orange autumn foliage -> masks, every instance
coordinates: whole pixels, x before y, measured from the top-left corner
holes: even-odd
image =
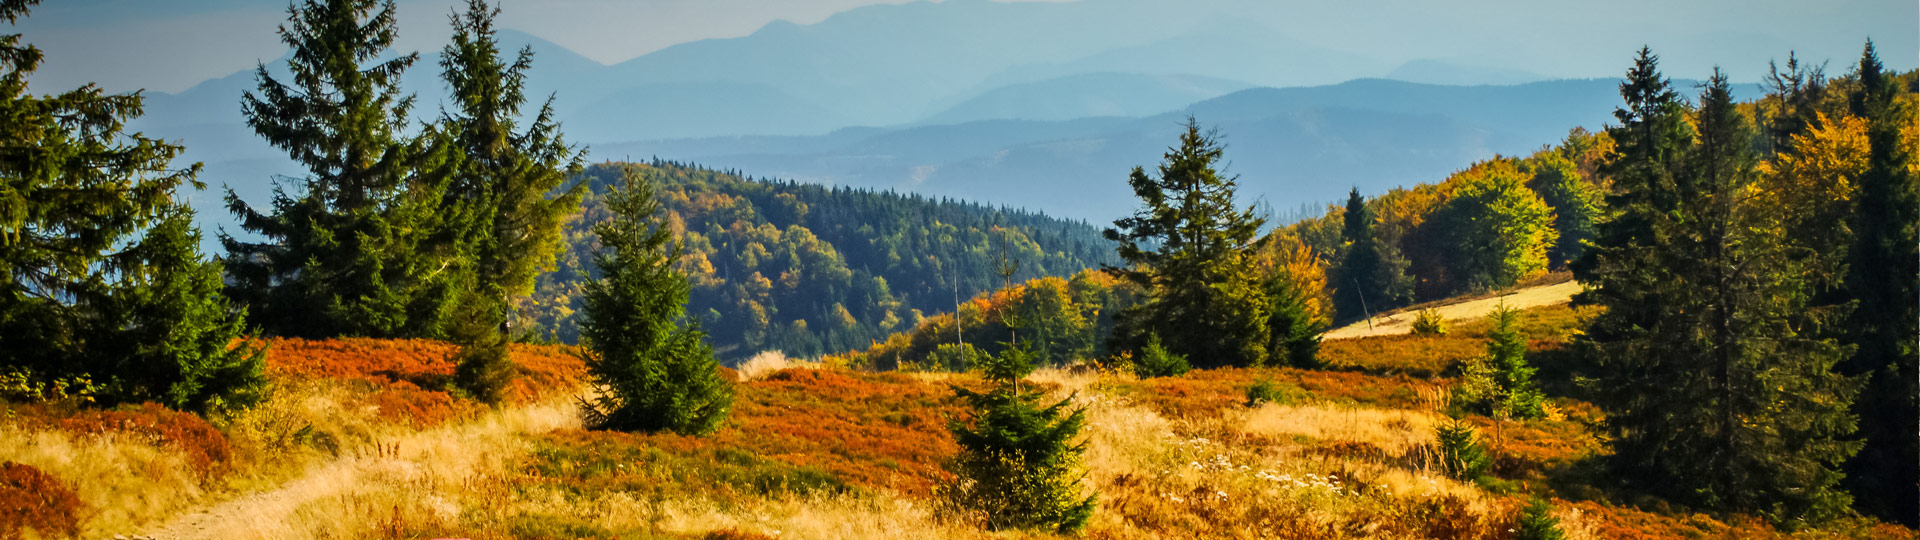
[[[153,402],[136,406],[124,406],[109,410],[90,409],[60,410],[43,405],[30,405],[11,409],[23,425],[36,428],[55,429],[82,436],[113,436],[120,439],[178,452],[192,468],[204,478],[210,478],[228,465],[233,455],[228,437],[199,416],[191,413],[175,411]]]
[[[268,340],[267,362],[269,373],[276,377],[362,381],[373,387],[367,399],[384,420],[424,427],[435,425],[479,411],[480,404],[456,398],[445,389],[455,367],[452,357],[459,349],[456,345],[435,340],[344,338],[320,340],[276,338]],[[513,344],[508,353],[520,372],[504,393],[508,403],[528,403],[560,396],[583,385],[585,376],[584,364],[572,353],[571,347]]]
[[[10,462],[0,462],[0,540],[27,538],[77,537],[79,533],[79,515],[83,504],[72,491],[56,478],[31,466]],[[27,537],[29,531],[36,534]]]
[[[609,444],[654,449],[697,461],[732,452],[825,472],[852,486],[895,490],[922,497],[945,475],[939,464],[958,450],[945,423],[961,413],[950,388],[899,374],[797,368],[776,372],[762,379],[737,384],[732,414],[720,431],[708,437],[691,437],[668,433],[646,434],[576,431],[551,434],[547,442],[564,446],[596,448]]]

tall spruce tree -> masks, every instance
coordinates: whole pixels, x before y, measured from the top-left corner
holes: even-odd
[[[1409,263],[1395,245],[1377,236],[1375,228],[1375,216],[1355,187],[1351,190],[1343,217],[1342,235],[1346,248],[1337,270],[1333,284],[1335,316],[1343,320],[1355,320],[1404,304],[1411,299],[1413,282],[1406,272]]]
[[[443,114],[442,129],[452,137],[463,158],[448,193],[448,207],[473,208],[470,244],[475,288],[508,303],[531,293],[537,274],[552,268],[559,251],[562,224],[577,207],[586,187],[584,181],[562,191],[569,177],[581,171],[585,152],[566,145],[554,117],[553,96],[549,96],[524,131],[517,128],[525,100],[524,85],[534,56],[531,47],[522,48],[510,64],[501,52],[493,23],[500,11],[483,0],[469,0],[465,12],[450,17],[454,32],[451,44],[442,52],[440,63],[456,109]]]
[[[1902,124],[1912,123],[1915,111],[1898,105],[1893,98],[1899,91],[1868,42],[1854,74],[1859,84],[1849,101],[1854,114],[1868,120],[1869,169],[1860,177],[1852,226],[1856,244],[1851,249],[1845,288],[1857,303],[1848,327],[1858,351],[1842,368],[1846,373],[1870,378],[1855,406],[1866,445],[1848,465],[1848,483],[1863,512],[1912,526],[1920,524],[1920,426],[1920,330],[1920,256],[1920,196],[1915,173],[1916,150],[1901,139]]]
[[[697,327],[688,326],[684,311],[692,289],[685,277],[672,267],[684,250],[662,218],[653,185],[630,165],[624,172],[625,184],[607,193],[606,204],[612,216],[593,227],[602,248],[592,256],[600,277],[584,286],[584,317],[581,324],[585,361],[591,381],[601,389],[598,397],[584,404],[588,423],[595,428],[641,431],[669,430],[680,434],[705,434],[716,430],[729,413],[732,401],[732,384],[721,377],[712,350]]]
[[[461,280],[458,240],[470,209],[443,208],[443,196],[455,160],[445,137],[431,132],[414,137],[405,133],[413,96],[401,96],[400,76],[417,58],[417,53],[379,60],[395,38],[395,9],[391,0],[305,0],[289,7],[289,21],[278,28],[281,39],[291,48],[292,84],[274,78],[263,63],[256,69],[257,91],[245,94],[241,108],[254,131],[308,169],[306,176],[282,181],[264,214],[229,190],[226,201],[244,229],[263,238],[256,242],[223,235],[232,293],[257,313],[266,330],[275,334],[305,336],[437,337],[444,334],[442,324],[456,304]]]
[[[259,399],[266,388],[260,348],[240,342],[246,332],[244,311],[233,308],[221,293],[221,267],[198,254],[199,232],[191,226],[192,211],[176,192],[184,184],[204,188],[195,178],[200,164],[174,169],[171,162],[183,148],[122,130],[126,122],[142,114],[140,94],[107,95],[92,85],[55,95],[35,96],[28,93],[28,77],[40,64],[42,52],[13,34],[0,39],[0,132],[9,135],[0,141],[0,259],[5,261],[10,280],[0,285],[0,371],[22,372],[40,382],[90,375],[101,387],[96,398],[104,404],[153,401],[175,408],[206,411],[246,406]],[[0,18],[14,24],[36,1],[0,2]]]
[[[1108,271],[1150,291],[1150,300],[1123,313],[1124,328],[1114,336],[1126,342],[1114,350],[1133,350],[1147,335],[1157,333],[1171,352],[1189,357],[1196,367],[1263,365],[1267,358],[1267,304],[1251,260],[1262,221],[1254,216],[1254,207],[1235,208],[1236,177],[1223,176],[1215,169],[1224,148],[1190,117],[1177,147],[1169,148],[1155,178],[1136,166],[1128,182],[1144,205],[1135,215],[1118,220],[1104,235],[1120,244],[1117,251],[1128,267],[1108,267]]]
[[[1745,208],[1740,196],[1755,180],[1754,131],[1733,104],[1725,76],[1716,71],[1704,93],[1696,117],[1698,143],[1689,144],[1680,104],[1657,71],[1657,59],[1644,48],[1621,91],[1629,106],[1616,114],[1625,124],[1613,130],[1623,152],[1616,165],[1619,202],[1582,268],[1591,291],[1582,299],[1605,306],[1579,344],[1597,367],[1591,374],[1596,401],[1606,410],[1615,453],[1610,461],[1626,482],[1680,501],[1716,509],[1757,512],[1783,524],[1823,519],[1845,511],[1849,497],[1835,489],[1841,476],[1835,467],[1858,447],[1842,440],[1854,427],[1846,406],[1857,386],[1832,370],[1847,350],[1833,342],[1805,336],[1791,323],[1810,298],[1805,276],[1780,246],[1779,232],[1740,226]]]

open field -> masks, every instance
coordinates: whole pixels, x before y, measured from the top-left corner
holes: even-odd
[[[966,415],[950,388],[981,384],[973,375],[873,373],[767,360],[738,383],[734,412],[724,429],[708,438],[584,431],[570,400],[581,388],[581,366],[561,348],[524,347],[514,351],[527,373],[512,403],[491,410],[434,388],[433,377],[448,371],[431,341],[276,342],[271,365],[280,387],[266,406],[216,423],[158,409],[94,412],[14,406],[0,428],[0,455],[47,474],[72,495],[73,533],[94,539],[129,534],[158,539],[485,538],[1047,538],[1051,535],[988,533],[940,512],[932,489],[950,478],[941,465],[956,449],[946,425]],[[1639,506],[1590,478],[1589,463],[1604,451],[1592,424],[1599,414],[1576,400],[1557,396],[1551,419],[1506,422],[1470,415],[1495,458],[1496,482],[1476,483],[1448,478],[1436,462],[1434,426],[1446,420],[1448,355],[1472,355],[1485,330],[1468,323],[1442,337],[1383,336],[1327,342],[1338,370],[1220,369],[1155,380],[1095,371],[1041,370],[1028,380],[1088,411],[1084,487],[1100,499],[1087,538],[1382,538],[1505,539],[1527,494],[1550,497],[1567,538],[1914,538],[1913,531],[1861,521],[1788,535],[1752,517],[1702,515],[1652,502]],[[1554,347],[1578,315],[1561,305],[1529,311],[1536,348]],[[1245,388],[1265,378],[1277,387],[1277,401],[1248,406]]]

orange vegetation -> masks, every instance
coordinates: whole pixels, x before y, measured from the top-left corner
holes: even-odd
[[[865,373],[836,370],[787,369],[760,380],[738,384],[732,415],[720,432],[708,437],[687,437],[667,433],[650,435],[576,431],[548,436],[548,443],[575,448],[593,447],[612,452],[618,447],[655,449],[681,459],[692,458],[713,465],[735,465],[767,468],[760,460],[773,460],[793,467],[830,474],[831,480],[816,480],[923,495],[943,476],[940,463],[958,450],[945,425],[960,412],[951,390],[943,385],[931,384],[904,375]],[[643,475],[638,462],[613,475]]]
[[[232,454],[228,438],[217,429],[196,414],[174,411],[152,402],[137,406],[124,406],[113,410],[82,409],[71,411],[60,411],[36,404],[13,409],[23,425],[45,429],[56,429],[77,435],[101,436],[110,434],[123,440],[176,450],[204,479],[218,472],[230,462]]]
[[[279,338],[269,340],[267,359],[269,372],[277,377],[365,381],[374,387],[367,400],[378,408],[378,414],[385,420],[429,427],[479,410],[478,403],[456,399],[445,390],[456,366],[451,360],[458,346],[434,340],[345,338],[326,340]],[[513,344],[509,354],[521,373],[507,389],[506,398],[509,403],[527,403],[553,397],[580,387],[585,376],[584,365],[569,347]]]
[[[78,517],[82,504],[73,492],[56,478],[28,465],[10,462],[0,462],[0,540],[47,537],[73,537],[79,534]],[[35,536],[26,536],[27,531],[35,532]]]
[[[1392,408],[1413,408],[1423,405],[1421,395],[1436,393],[1437,383],[1402,375],[1383,376],[1352,372],[1306,370],[1290,368],[1265,369],[1221,368],[1193,371],[1182,377],[1157,378],[1112,383],[1115,392],[1141,402],[1170,417],[1191,416],[1217,416],[1224,409],[1245,403],[1247,388],[1260,379],[1270,378],[1275,385],[1291,385],[1309,394],[1297,397],[1352,402]]]

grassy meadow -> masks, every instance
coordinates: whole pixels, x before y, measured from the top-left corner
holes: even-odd
[[[12,520],[0,538],[114,537],[257,539],[392,538],[1042,538],[1028,533],[986,533],[940,507],[932,493],[951,477],[941,466],[957,449],[946,425],[965,416],[952,388],[982,385],[974,375],[865,372],[762,355],[726,373],[737,380],[735,409],[726,426],[710,438],[582,430],[576,404],[584,369],[568,348],[516,345],[512,352],[521,372],[506,404],[493,409],[444,390],[452,347],[431,340],[272,340],[267,358],[276,388],[266,405],[212,422],[151,406],[108,410],[10,405],[0,426],[0,454],[12,456],[0,500],[28,501],[0,509]],[[1043,369],[1027,381],[1087,409],[1083,488],[1098,495],[1099,507],[1086,538],[1308,538],[1509,539],[1528,494],[1549,497],[1567,538],[1914,538],[1912,530],[1868,522],[1849,522],[1824,530],[1780,532],[1756,517],[1710,517],[1594,487],[1592,461],[1602,450],[1592,405],[1555,397],[1548,419],[1518,422],[1470,416],[1493,456],[1495,479],[1464,483],[1441,472],[1433,428],[1446,420],[1449,367],[1482,351],[1485,327],[1463,323],[1444,336],[1394,336],[1328,341],[1323,352],[1333,369],[1220,369],[1146,380],[1095,369]],[[1558,349],[1578,323],[1579,313],[1559,306],[1530,309],[1525,334],[1550,386]],[[1274,388],[1272,401],[1248,406],[1247,388],[1264,379]]]

